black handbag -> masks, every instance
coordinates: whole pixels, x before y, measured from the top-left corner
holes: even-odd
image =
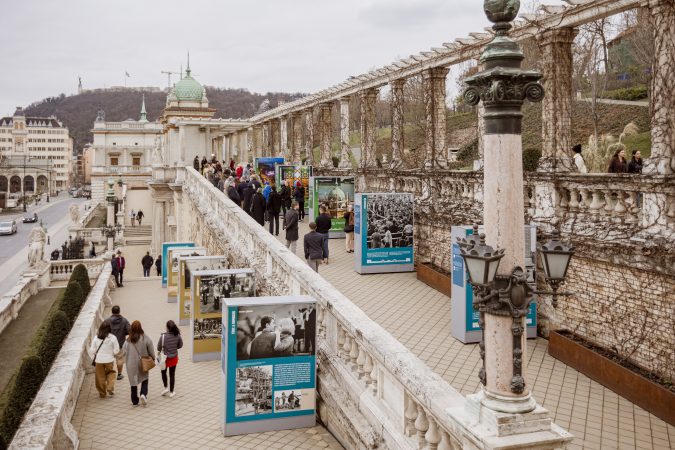
[[[92,360],[92,366],[95,367],[96,365],[96,364],[95,360],[98,352],[103,344],[105,340],[104,338],[101,343],[97,349],[94,356]]]

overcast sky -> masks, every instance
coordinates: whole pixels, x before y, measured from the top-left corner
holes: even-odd
[[[86,89],[125,85],[125,70],[132,76],[126,80],[129,86],[167,86],[167,78],[161,70],[178,71],[190,50],[193,73],[202,84],[224,87],[243,88],[256,92],[278,91],[311,93],[395,60],[467,35],[470,31],[481,31],[488,23],[479,0],[258,0],[236,1],[117,0],[110,2],[83,0],[28,0],[3,4],[0,23],[3,63],[0,72],[0,115],[12,114],[16,105],[24,106],[50,96],[75,94],[79,75]]]

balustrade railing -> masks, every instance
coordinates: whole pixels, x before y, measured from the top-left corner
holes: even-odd
[[[87,269],[91,280],[97,278],[104,266],[105,261],[101,259],[78,259],[76,260],[58,260],[49,262],[50,279],[53,281],[60,281],[69,279],[74,269],[79,264],[83,264]]]
[[[200,214],[190,218],[192,234],[202,240],[208,234],[227,241],[256,272],[261,286],[265,287],[267,295],[307,294],[316,299],[318,305],[319,395],[332,409],[341,410],[344,423],[349,423],[356,431],[350,434],[337,432],[328,420],[328,428],[348,441],[358,435],[361,441],[352,443],[354,447],[418,448],[456,449],[466,438],[476,443],[475,433],[448,411],[463,411],[465,398],[378,324],[369,319],[365,313],[271,235],[263,231],[253,219],[190,167],[183,185],[184,202],[190,202]],[[477,190],[467,187],[475,184],[475,175],[467,175],[458,185],[448,184],[446,189],[455,189],[472,198]],[[331,382],[343,392],[347,392],[353,402],[332,401],[336,394],[330,389]],[[415,189],[423,189],[420,178],[410,177],[398,182]],[[388,182],[384,177],[376,177],[372,183],[385,188]],[[203,224],[209,229],[194,230]]]

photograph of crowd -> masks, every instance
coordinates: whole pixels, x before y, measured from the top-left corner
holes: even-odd
[[[316,351],[316,312],[314,304],[295,304],[291,305],[268,305],[239,307],[237,329],[237,360],[243,360],[295,356],[302,355],[314,355]]]
[[[290,390],[274,391],[274,413],[313,409],[315,408],[315,391],[312,389],[304,389],[300,390]]]
[[[239,273],[237,274],[223,275],[205,275],[200,277],[199,288],[199,302],[201,314],[216,313],[221,312],[222,303],[223,299],[227,298],[242,297],[255,297],[253,273]]]
[[[342,219],[349,205],[353,205],[354,201],[354,178],[343,179],[339,178],[314,178],[315,190],[317,193],[317,206],[315,206],[318,216],[318,205],[322,204],[326,206],[328,210],[328,214],[335,219]]]
[[[306,166],[284,165],[279,167],[279,178],[277,181],[278,190],[287,180],[291,186],[296,186],[299,180],[305,190],[305,206],[307,207],[309,203],[309,197],[310,193],[309,186],[309,179],[313,174],[313,170],[312,166]]]
[[[236,369],[236,385],[235,416],[248,416],[272,413],[272,381],[273,365],[257,366]]]
[[[386,248],[413,247],[413,196],[409,194],[369,194],[367,198],[367,248],[371,249]]]
[[[220,339],[222,336],[222,318],[205,318],[203,319],[195,319],[193,326],[193,340]]]

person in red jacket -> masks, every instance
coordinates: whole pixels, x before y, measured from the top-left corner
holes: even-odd
[[[122,254],[121,250],[118,250],[117,253],[119,277],[119,287],[123,287],[123,272],[125,268],[125,259],[122,255]]]
[[[237,178],[241,178],[243,173],[243,168],[240,164],[236,169],[236,176]]]

